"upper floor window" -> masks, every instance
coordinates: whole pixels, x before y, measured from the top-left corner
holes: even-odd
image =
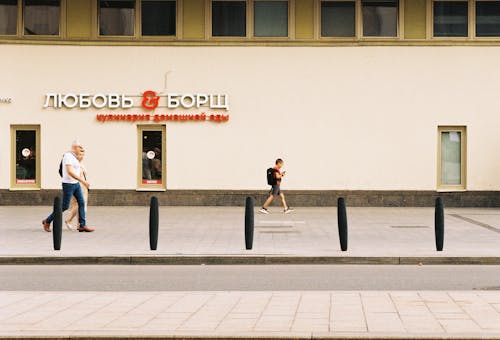
[[[60,0],[24,0],[23,4],[24,28],[24,35],[59,35],[61,10]]]
[[[356,17],[356,10],[355,1],[321,1],[321,37],[355,37]]]
[[[176,36],[176,1],[150,0],[143,0],[141,3],[141,20],[142,36]]]
[[[134,36],[135,0],[122,1],[112,0],[105,1],[103,0],[99,0],[99,34],[102,36]]]
[[[259,37],[288,37],[288,1],[254,1],[254,36]]]
[[[384,1],[370,0],[361,0],[362,12],[363,36],[368,37],[397,37],[398,33],[398,19],[399,5],[397,0],[388,0]]]
[[[17,32],[17,12],[18,14],[17,0],[0,0],[0,35],[15,35]]]
[[[434,1],[433,8],[433,31],[434,37],[468,37],[468,1]]]
[[[500,1],[476,1],[476,37],[487,37],[500,36]]]
[[[227,36],[230,37],[246,37],[246,1],[224,1],[220,0],[218,1],[212,1],[212,36],[217,37]]]

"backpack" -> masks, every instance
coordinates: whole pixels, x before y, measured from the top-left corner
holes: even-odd
[[[267,181],[268,185],[275,185],[277,184],[277,180],[275,176],[275,174],[276,170],[273,168],[268,168],[267,171]]]
[[[63,162],[62,159],[59,165],[58,174],[59,172],[60,177],[63,177],[63,171],[62,173],[63,167]]]

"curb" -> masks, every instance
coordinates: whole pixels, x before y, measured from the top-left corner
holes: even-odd
[[[58,336],[59,335],[52,336],[48,335],[34,336],[23,335],[5,336],[0,335],[0,339],[34,339],[67,340],[90,340],[94,339],[105,340],[115,340],[119,339],[136,340],[230,340],[346,340],[350,339],[359,340],[415,340],[419,339],[426,340],[485,340],[487,339],[496,340],[500,339],[500,335],[494,334],[483,334],[462,336],[459,334],[422,335],[416,334],[411,334],[401,335],[397,334],[391,335],[380,334],[352,335],[345,334],[311,335],[305,336],[304,335],[289,335],[237,335],[233,336],[229,335],[206,335],[208,336],[198,335],[193,336],[187,335],[167,335],[163,336],[159,335],[145,335],[141,336],[129,335],[104,335],[88,336],[80,335]]]
[[[86,256],[82,257],[76,256],[0,256],[0,265],[318,265],[322,264],[341,265],[500,265],[500,257],[374,257],[311,256],[313,257],[295,256],[206,256],[163,256]]]

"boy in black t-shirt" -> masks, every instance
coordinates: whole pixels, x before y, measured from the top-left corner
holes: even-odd
[[[286,171],[281,172],[281,168],[282,168],[285,162],[281,159],[277,159],[275,163],[275,167],[273,167],[274,172],[275,184],[272,184],[269,196],[259,211],[264,214],[268,214],[267,208],[276,197],[276,196],[280,196],[284,209],[284,213],[287,214],[293,211],[287,204],[285,199],[285,195],[281,191],[280,186],[282,178],[286,175]]]

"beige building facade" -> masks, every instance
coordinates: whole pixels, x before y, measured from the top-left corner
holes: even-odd
[[[287,175],[282,188],[289,190],[295,205],[329,205],[337,195],[353,196],[353,205],[431,205],[433,197],[443,194],[455,205],[499,206],[500,186],[500,114],[497,101],[500,84],[500,38],[475,36],[482,30],[473,19],[479,8],[474,1],[467,2],[467,37],[434,37],[434,31],[443,30],[434,20],[436,3],[423,1],[398,1],[395,9],[384,5],[376,11],[380,16],[379,30],[396,36],[367,36],[369,13],[363,1],[353,1],[353,37],[324,37],[328,32],[346,32],[348,26],[325,28],[326,10],[337,11],[318,1],[287,1],[287,25],[267,30],[287,37],[257,37],[255,32],[266,32],[267,26],[256,19],[260,12],[253,2],[246,2],[244,36],[214,37],[216,29],[231,33],[232,26],[220,28],[212,21],[217,1],[177,1],[175,9],[175,37],[141,37],[147,28],[140,19],[146,4],[136,1],[130,28],[110,24],[111,29],[127,29],[132,36],[100,36],[102,5],[100,1],[60,1],[60,36],[32,36],[22,32],[23,21],[16,21],[16,35],[2,35],[0,47],[1,76],[0,89],[0,196],[5,204],[35,196],[34,203],[46,203],[61,185],[57,171],[61,157],[75,138],[84,143],[86,154],[85,165],[95,194],[115,201],[109,204],[136,204],[144,192],[156,192],[169,204],[177,198],[185,204],[236,204],[244,194],[264,195],[267,185],[264,172],[279,157],[284,158]],[[24,18],[29,4],[18,4],[18,17]],[[396,12],[396,27],[391,29],[392,22],[384,17]],[[461,33],[455,26],[449,31]]]

